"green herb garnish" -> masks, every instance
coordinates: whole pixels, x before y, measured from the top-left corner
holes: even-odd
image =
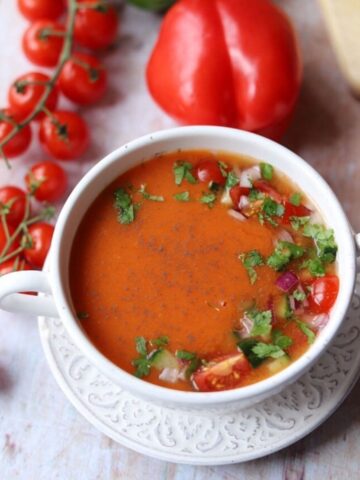
[[[278,346],[273,344],[269,344],[261,342],[259,342],[252,348],[252,352],[256,355],[261,359],[264,359],[270,357],[276,359],[286,355],[286,354],[283,349]]]
[[[139,192],[145,199],[158,202],[162,202],[164,201],[164,197],[163,196],[153,195],[147,192],[146,189],[146,185],[141,185]]]
[[[173,198],[178,201],[181,202],[189,202],[190,200],[190,194],[188,191],[184,191],[173,195]]]
[[[300,216],[291,216],[290,218],[290,222],[293,229],[297,231],[298,230],[305,225],[310,221],[310,217],[308,216],[298,217]]]
[[[229,189],[238,184],[239,184],[239,179],[236,175],[234,171],[231,171],[227,173],[226,185],[225,185],[227,189]]]
[[[228,177],[228,165],[225,163],[221,161],[218,161],[218,165],[220,170],[223,177],[226,178]]]
[[[259,343],[257,340],[253,339],[247,339],[243,340],[237,344],[252,366],[253,368],[257,368],[263,361],[263,359],[258,356],[253,352],[253,348]]]
[[[273,341],[274,344],[282,349],[286,349],[292,345],[293,341],[291,338],[285,335],[279,330],[275,329],[272,333],[272,337]]]
[[[292,205],[297,206],[299,206],[301,203],[301,194],[297,192],[295,193],[294,193],[290,196],[289,201]]]
[[[245,254],[240,254],[238,258],[242,261],[243,264],[247,271],[250,281],[251,285],[255,283],[257,279],[257,273],[254,267],[262,265],[264,265],[264,261],[262,256],[261,255],[256,249]]]
[[[196,184],[197,182],[195,178],[192,173],[193,165],[189,162],[185,162],[179,161],[174,163],[173,169],[175,180],[176,185],[181,185],[184,180],[188,181],[191,184]]]
[[[163,336],[165,335],[158,337],[150,341],[151,345],[153,345],[159,347],[165,346],[168,345],[169,341],[169,340],[168,336]]]
[[[273,166],[267,163],[260,163],[261,177],[267,180],[272,180],[273,174]]]
[[[297,320],[296,323],[299,329],[307,336],[307,340],[309,344],[312,344],[315,340],[316,336],[307,323],[299,320]]]
[[[185,372],[185,376],[188,378],[198,369],[201,364],[201,360],[200,359],[195,353],[187,351],[188,350],[177,350],[175,354],[175,356],[179,359],[190,362]]]
[[[312,276],[315,277],[321,277],[325,275],[325,268],[323,263],[321,259],[319,258],[314,258],[312,259],[306,260],[301,266],[300,268],[307,268]]]
[[[306,299],[306,295],[303,291],[296,289],[292,294],[293,298],[298,301],[301,302],[305,300]]]
[[[272,320],[272,314],[271,310],[263,311],[259,311],[255,309],[251,309],[253,310],[246,311],[246,315],[249,319],[253,321],[253,326],[250,334],[252,337],[261,336],[269,336],[272,328],[271,322]]]
[[[304,248],[291,242],[279,241],[273,254],[269,257],[267,261],[267,265],[277,271],[281,270],[292,260],[300,258],[305,252]]]
[[[131,196],[123,188],[119,188],[115,190],[114,195],[115,200],[114,202],[114,206],[118,213],[118,221],[122,224],[129,224],[133,222],[135,218],[135,211]]]
[[[216,199],[216,194],[215,194],[211,192],[206,193],[207,192],[203,193],[200,199],[200,202],[206,204],[210,207],[212,207],[213,206]]]
[[[274,227],[278,226],[278,224],[273,217],[280,217],[284,215],[285,209],[283,205],[278,203],[269,197],[265,197],[262,206],[262,211],[259,215],[259,220],[262,225],[265,219]]]
[[[317,254],[321,261],[325,263],[332,263],[335,261],[338,247],[335,241],[334,235],[334,231],[331,229],[326,229],[324,225],[316,224],[311,224],[309,223],[304,226],[303,233],[304,236],[309,237],[313,239],[317,248]]]
[[[249,198],[250,202],[255,202],[253,201],[261,200],[265,197],[264,193],[254,188],[251,188],[248,198]]]

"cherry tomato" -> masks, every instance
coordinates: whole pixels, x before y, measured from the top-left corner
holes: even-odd
[[[63,168],[56,164],[50,161],[43,161],[45,162],[38,163],[32,166],[28,174],[26,175],[25,180],[26,185],[29,192],[33,192],[36,199],[40,201],[47,201],[52,202],[60,199],[65,193],[67,186],[67,175]]]
[[[306,207],[305,206],[300,204],[301,205],[296,206],[286,201],[284,205],[285,205],[285,209],[284,214],[282,218],[282,223],[286,224],[290,224],[291,218],[292,216],[301,217],[308,216],[311,214],[311,210]]]
[[[40,123],[39,137],[42,144],[47,151],[56,158],[63,160],[70,160],[81,156],[85,151],[89,142],[89,131],[86,123],[77,113],[68,111],[58,111],[53,113],[52,117],[47,116]]]
[[[249,195],[250,192],[250,188],[246,187],[242,187],[239,185],[235,185],[235,186],[231,188],[229,193],[235,208],[238,208],[241,196],[245,196]]]
[[[251,367],[247,359],[242,353],[238,353],[219,357],[213,360],[208,366],[202,367],[193,374],[192,380],[199,391],[220,391],[235,388],[241,385],[243,380],[243,377],[250,371]]]
[[[63,94],[76,103],[83,105],[91,104],[99,100],[105,92],[107,84],[107,74],[104,68],[97,58],[88,54],[78,53],[73,55],[71,59],[66,63],[59,77],[59,86]]]
[[[0,206],[8,204],[10,207],[10,211],[6,216],[6,220],[9,225],[18,226],[23,219],[25,214],[26,206],[26,195],[24,191],[19,188],[15,186],[6,186],[1,188],[0,189]]]
[[[31,113],[32,113],[35,107],[43,95],[45,90],[45,85],[40,83],[49,82],[50,76],[37,72],[31,72],[16,79],[10,88],[8,94],[8,98],[11,109],[22,119],[26,118]],[[54,87],[50,94],[46,103],[46,107],[50,110],[54,110],[56,108],[58,97],[58,89],[54,85]],[[37,115],[37,119],[43,118],[44,114],[42,112]]]
[[[7,242],[7,238],[6,233],[2,224],[0,222],[0,255],[2,254]],[[15,240],[5,254],[5,251],[4,253],[5,256],[15,251],[19,246],[19,241],[20,240],[16,239]],[[16,228],[11,225],[8,225],[8,232],[10,236],[14,234]]]
[[[318,278],[312,283],[311,288],[310,295],[308,296],[309,306],[310,310],[315,313],[328,313],[334,304],[336,300],[338,294],[339,288],[339,278],[335,275],[329,275],[322,277]]]
[[[61,51],[63,47],[63,37],[60,35],[66,31],[63,26],[50,20],[38,20],[31,25],[25,32],[22,43],[24,52],[28,59],[34,64],[46,67],[53,67],[57,65]],[[50,33],[54,31],[54,35]]]
[[[30,265],[25,262],[26,261],[20,259],[17,257],[14,258],[9,260],[4,262],[5,263],[0,264],[0,276],[10,273],[14,271],[31,270],[31,269]]]
[[[109,47],[110,45],[114,43],[117,33],[118,23],[118,17],[115,9],[104,2],[103,8],[79,8],[76,15],[75,22],[75,28],[74,32],[76,41],[83,46],[92,49],[101,49]],[[79,3],[94,4],[98,4],[100,0],[79,0]]]
[[[53,20],[57,18],[63,13],[65,9],[65,5],[63,0],[18,0],[18,7],[21,12],[28,20],[33,21],[46,18],[47,19],[51,19]]]
[[[29,126],[30,125],[26,125],[8,142],[3,146],[3,151],[7,158],[12,158],[22,154],[29,147],[31,140],[31,130]],[[5,109],[0,112],[0,142],[4,140],[13,130],[15,127],[13,122],[20,122],[21,120],[18,115],[13,112],[9,109]]]
[[[268,195],[274,200],[279,203],[282,203],[283,199],[280,193],[276,190],[267,182],[263,180],[256,180],[254,183],[254,188]]]
[[[40,222],[32,225],[29,227],[28,232],[32,240],[32,246],[28,248],[24,249],[24,256],[27,262],[34,266],[38,268],[42,268],[44,263],[50,247],[53,234],[54,228],[53,226],[47,223]]]
[[[195,168],[195,174],[198,180],[203,183],[207,183],[212,182],[216,183],[220,185],[224,185],[226,181],[225,177],[222,173],[218,163],[214,161],[210,160],[203,160],[198,163]]]

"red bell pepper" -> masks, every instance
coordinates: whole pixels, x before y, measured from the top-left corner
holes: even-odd
[[[230,126],[256,132],[272,138],[279,138],[288,126],[299,94],[302,74],[302,65],[297,40],[293,27],[286,15],[268,0],[179,0],[165,16],[158,39],[147,66],[147,81],[150,92],[159,105],[170,115],[185,124],[206,124]]]

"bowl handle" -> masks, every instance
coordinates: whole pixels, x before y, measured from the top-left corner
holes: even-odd
[[[36,296],[17,292],[40,292],[48,294],[52,294],[47,274],[41,271],[19,271],[0,276],[0,308],[7,311],[15,313],[21,313],[32,314],[38,316],[59,317],[55,304],[52,297]]]

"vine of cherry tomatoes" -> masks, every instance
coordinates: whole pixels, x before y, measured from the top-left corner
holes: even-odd
[[[107,71],[95,54],[114,44],[118,28],[118,16],[116,10],[105,0],[17,0],[18,8],[30,23],[22,38],[22,49],[28,60],[36,66],[56,68],[52,77],[35,68],[15,79],[8,91],[8,106],[0,110],[0,154],[7,161],[25,153],[31,142],[33,129],[37,128],[40,143],[48,155],[60,161],[71,161],[83,155],[89,145],[90,137],[86,121],[76,111],[57,110],[59,95],[63,95],[78,105],[90,105],[100,100],[107,90]],[[63,167],[47,159],[32,166],[25,177],[26,191],[14,186],[7,185],[0,188],[0,275],[16,270],[42,267],[49,249],[54,227],[45,221],[49,216],[49,210],[45,203],[40,212],[32,214],[35,202],[53,202],[62,198],[67,188],[67,176]]]

